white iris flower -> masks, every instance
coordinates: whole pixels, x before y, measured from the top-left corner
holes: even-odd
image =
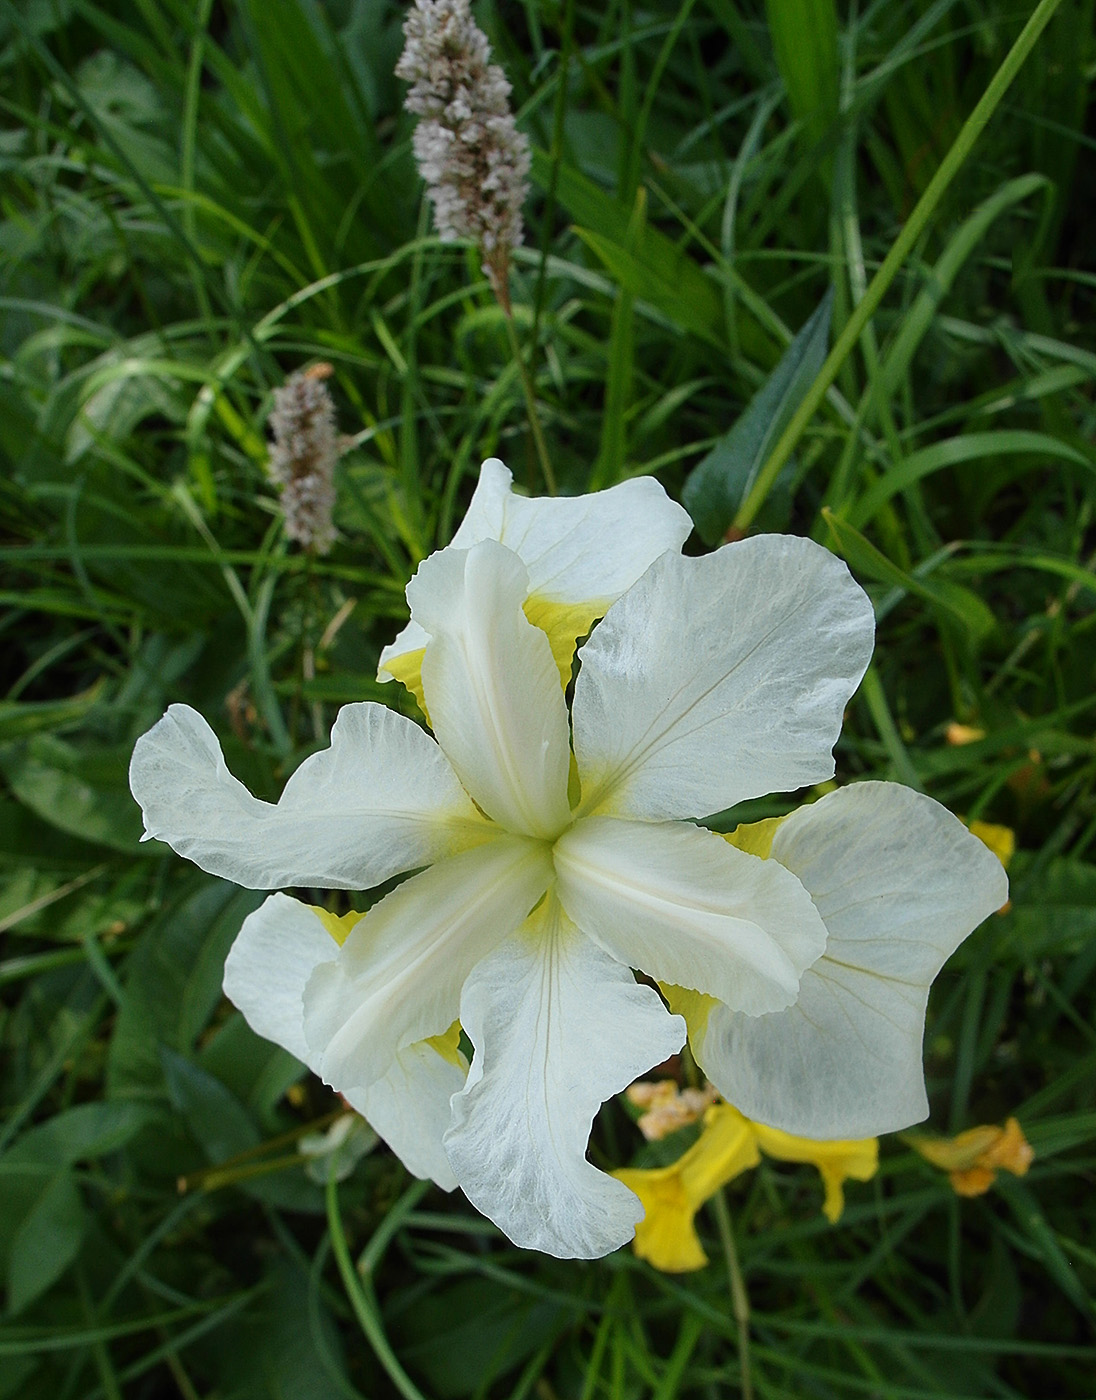
[[[176,704],[136,746],[130,776],[148,831],[209,871],[253,888],[295,886],[364,889],[417,870],[364,914],[337,918],[276,893],[246,920],[226,963],[225,989],[255,1030],[289,1049],[358,1108],[416,1175],[457,1186],[516,1243],[564,1257],[599,1257],[630,1239],[644,1210],[632,1191],[585,1160],[591,1122],[602,1102],[682,1046],[687,1027],[631,969],[657,980],[689,1019],[699,1060],[722,1093],[749,1115],[794,1133],[851,1138],[904,1127],[926,1113],[920,1059],[927,986],[955,945],[1007,897],[1000,863],[930,798],[876,782],[837,792],[735,845],[694,821],[750,798],[827,780],[844,707],[864,672],[874,641],[871,604],[837,558],[805,539],[763,535],[694,559],[679,554],[689,521],[650,480],[571,500],[528,501],[512,495],[504,467],[489,462],[455,543],[424,561],[407,590],[413,623],[381,659],[384,671],[420,685],[436,740],[405,717],[374,703],[344,706],[327,749],[302,763],[275,806],[256,800],[227,771],[215,735],[195,711]],[[569,677],[574,639],[605,615],[582,649],[570,717],[560,676]],[[461,1026],[475,1050],[470,1068],[457,1045]]]

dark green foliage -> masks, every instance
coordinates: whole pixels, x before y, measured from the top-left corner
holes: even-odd
[[[699,1222],[713,1264],[683,1278],[658,1275],[626,1251],[598,1263],[564,1263],[515,1251],[461,1199],[419,1189],[383,1148],[364,1158],[329,1201],[303,1169],[301,1143],[339,1111],[333,1094],[253,1033],[220,995],[224,954],[258,896],[202,875],[141,834],[124,776],[131,745],[172,700],[193,703],[215,726],[235,774],[267,799],[325,738],[339,702],[395,696],[374,681],[377,654],[406,618],[402,589],[421,557],[452,534],[483,456],[501,454],[528,490],[544,490],[504,320],[472,253],[432,238],[395,78],[402,9],[384,0],[0,0],[0,1033],[4,1122],[0,1129],[0,1400],[327,1400],[407,1394],[487,1400],[706,1400],[738,1393],[738,1336],[714,1218]],[[826,393],[757,520],[828,543],[871,592],[879,624],[875,662],[847,717],[837,776],[896,778],[1018,834],[1010,910],[985,922],[935,986],[925,1045],[936,1131],[1019,1116],[1038,1156],[1029,1175],[967,1202],[898,1139],[884,1140],[878,1181],[852,1187],[838,1228],[823,1221],[813,1171],[766,1163],[728,1191],[750,1303],[756,1397],[1090,1397],[1096,1368],[1096,741],[1096,456],[1092,81],[1096,63],[1092,0],[1064,0]],[[477,5],[536,151],[526,239],[512,273],[514,313],[559,488],[570,493],[655,471],[712,543],[722,537],[788,417],[826,350],[835,341],[1032,10],[984,0],[881,0],[858,6],[749,0],[491,4]],[[264,468],[271,392],[289,373],[327,361],[347,448],[339,464],[338,544],[322,561],[287,546]],[[619,1103],[596,1126],[590,1157],[608,1167],[634,1160],[641,1139]],[[364,1267],[360,1293],[344,1291],[339,1239]],[[750,819],[785,810],[778,799],[750,805]],[[982,737],[949,745],[954,720]]]

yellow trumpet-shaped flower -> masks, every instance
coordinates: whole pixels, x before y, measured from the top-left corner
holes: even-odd
[[[823,1212],[832,1224],[840,1218],[844,1208],[843,1184],[845,1180],[867,1181],[874,1177],[878,1168],[878,1138],[821,1141],[795,1136],[755,1122],[753,1127],[762,1151],[768,1156],[782,1161],[813,1164],[820,1173],[824,1188]]]
[[[701,1268],[708,1262],[694,1224],[697,1210],[728,1182],[759,1164],[762,1152],[779,1160],[811,1163],[820,1171],[825,1189],[824,1212],[832,1224],[844,1209],[843,1183],[846,1179],[869,1180],[878,1166],[878,1144],[876,1138],[854,1141],[820,1141],[797,1137],[749,1120],[730,1104],[717,1104],[706,1111],[701,1137],[675,1164],[658,1169],[623,1169],[613,1173],[640,1198],[647,1215],[636,1227],[635,1252],[663,1272],[683,1272]]]
[[[662,1169],[622,1169],[613,1173],[638,1196],[645,1209],[645,1218],[637,1224],[634,1245],[636,1254],[664,1272],[684,1272],[701,1268],[708,1262],[693,1222],[700,1207],[726,1184],[745,1171],[757,1166],[761,1158],[753,1125],[730,1105],[715,1105],[706,1112],[701,1138],[676,1162]]]
[[[981,1125],[965,1131],[952,1138],[932,1138],[909,1135],[906,1139],[917,1152],[932,1164],[948,1172],[951,1185],[958,1195],[970,1197],[986,1194],[1001,1169],[1017,1176],[1025,1175],[1034,1157],[1034,1151],[1028,1142],[1017,1119],[1010,1116],[1003,1127],[992,1125]]]

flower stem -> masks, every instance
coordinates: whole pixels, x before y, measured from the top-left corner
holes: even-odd
[[[724,1190],[719,1190],[711,1199],[724,1254],[729,1280],[733,1313],[737,1326],[742,1400],[753,1400],[753,1388],[750,1361],[750,1345],[749,1334],[750,1312],[749,1300],[739,1262],[730,1215]]]
[[[369,1276],[376,1261],[372,1242],[366,1252],[367,1264],[365,1278],[354,1268],[342,1223],[338,1200],[338,1184],[332,1172],[328,1179],[326,1190],[326,1210],[332,1247],[347,1295],[363,1332],[379,1361],[404,1400],[426,1400],[405,1372],[389,1343],[382,1327],[377,1303]],[[425,1191],[425,1184],[416,1182],[389,1216],[387,1223],[397,1214],[400,1222]],[[394,1230],[388,1229],[384,1244]]]
[[[526,407],[527,416],[537,456],[548,494],[554,497],[557,493],[557,486],[540,423],[533,380],[519,341],[513,316],[505,267],[498,269],[488,264],[489,282],[503,312],[512,354],[520,374]]]
[[[963,164],[1061,0],[1041,0],[960,131],[859,302],[803,400],[774,447],[735,517],[734,528],[744,531],[760,509],[782,467],[787,462],[841,368],[918,239],[924,231],[942,197]]]

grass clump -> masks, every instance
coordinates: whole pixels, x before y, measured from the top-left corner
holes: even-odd
[[[511,253],[506,309],[473,251],[432,234],[397,78],[403,13],[386,3],[86,1],[0,11],[4,181],[0,211],[3,699],[0,703],[0,1036],[4,1048],[0,1242],[9,1310],[0,1329],[0,1399],[195,1396],[711,1397],[741,1388],[739,1328],[724,1267],[663,1276],[626,1252],[582,1266],[520,1253],[460,1201],[417,1186],[382,1149],[326,1190],[304,1170],[303,1139],[329,1125],[339,1105],[284,1052],[257,1039],[219,994],[224,953],[258,899],[144,845],[124,775],[134,740],[175,700],[209,716],[235,774],[268,799],[327,734],[339,703],[380,698],[375,659],[406,617],[403,588],[418,562],[453,533],[482,457],[500,455],[530,491],[546,488],[537,422],[561,492],[586,491],[652,471],[712,532],[765,528],[811,535],[845,557],[877,607],[878,648],[838,749],[839,778],[891,777],[1016,834],[1011,904],[967,941],[935,986],[926,1043],[935,1130],[949,1133],[1016,1115],[1037,1154],[1030,1172],[965,1201],[903,1141],[884,1139],[877,1181],[852,1188],[839,1226],[822,1219],[812,1170],[767,1162],[729,1189],[734,1238],[748,1299],[755,1396],[1084,1396],[1093,1369],[1096,916],[1093,223],[1090,100],[1094,53],[1092,0],[1038,6],[1048,23],[1002,93],[992,88],[1027,17],[993,1],[814,4],[491,5],[479,12],[533,150],[526,244]],[[286,378],[321,364],[338,412],[335,537],[327,554],[288,541],[268,465],[267,417]],[[641,1142],[623,1107],[610,1104],[595,1129],[594,1158],[614,1167],[636,1159]],[[831,332],[796,340],[832,288]],[[954,178],[932,187],[950,152],[975,135]],[[716,1214],[700,1219],[709,1255],[724,1257]],[[773,409],[732,432],[760,389]],[[984,131],[968,126],[986,92],[998,93]],[[797,354],[783,398],[770,386]]]

